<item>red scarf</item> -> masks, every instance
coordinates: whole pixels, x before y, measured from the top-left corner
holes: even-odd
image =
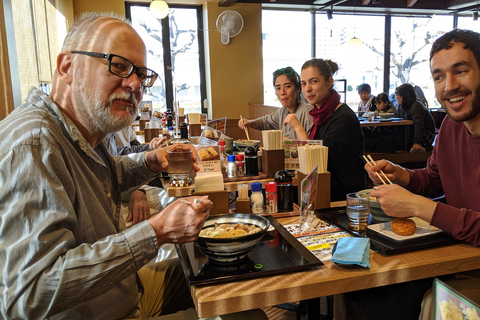
[[[313,139],[315,138],[318,127],[322,125],[333,113],[336,109],[340,102],[340,95],[333,89],[331,89],[331,93],[321,104],[319,108],[317,108],[317,105],[313,105],[313,109],[308,113],[312,116],[314,125],[309,135],[309,139]]]

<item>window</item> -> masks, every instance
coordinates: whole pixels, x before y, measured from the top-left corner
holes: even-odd
[[[352,109],[356,110],[359,99],[357,92],[357,88],[360,84],[367,83],[371,86],[373,94],[383,92],[384,30],[385,19],[384,16],[336,15],[330,21],[324,13],[316,13],[316,57],[331,60],[339,65],[339,70],[333,79],[345,79],[347,87],[346,98],[346,102]],[[348,41],[355,36],[362,41],[362,47],[353,49],[348,46]],[[335,87],[342,87],[342,83]]]
[[[472,16],[468,16],[466,17],[458,17],[458,29],[464,29],[471,30],[477,32],[479,32],[480,30],[480,20],[473,20]]]
[[[181,6],[170,5],[169,14],[166,18],[160,20],[151,15],[148,5],[135,5],[127,4],[127,18],[131,19],[133,26],[145,42],[148,53],[147,61],[148,67],[157,72],[159,77],[152,88],[144,96],[144,100],[152,100],[153,109],[164,112],[168,108],[173,110],[173,101],[178,101],[180,107],[184,108],[185,113],[195,112],[200,113],[207,113],[203,109],[202,102],[206,97],[206,93],[203,50],[203,36],[197,31],[202,30],[201,7]]]
[[[284,11],[270,10],[262,10],[263,57],[264,87],[264,99],[266,104],[277,106],[281,106],[275,94],[273,82],[273,73],[275,70],[289,66],[299,73],[302,65],[306,60],[310,59],[311,53],[311,14],[307,12]]]
[[[429,18],[392,17],[390,73],[390,92],[393,93],[396,87],[404,83],[409,83],[413,85],[418,85],[424,93],[427,99],[429,108],[441,107],[435,97],[433,82],[431,78],[429,63],[429,54],[434,41],[439,37],[453,28],[453,20],[451,16],[436,16]]]
[[[312,57],[312,43],[316,58],[330,59],[340,65],[335,79],[345,79],[347,84],[346,103],[355,110],[359,100],[356,88],[363,83],[369,83],[374,95],[382,92],[393,93],[395,88],[403,83],[421,86],[431,108],[440,107],[435,97],[433,85],[429,70],[429,51],[434,41],[439,37],[453,28],[454,16],[436,15],[430,17],[402,17],[377,15],[333,13],[333,17],[330,21],[324,12],[313,13],[282,10],[263,9],[262,13],[265,104],[280,106],[274,94],[271,74],[275,69],[290,65],[299,73],[302,64]],[[478,28],[471,17],[465,18],[459,17],[459,27]],[[362,48],[349,48],[348,41],[354,36],[362,41]],[[385,39],[390,39],[390,53],[385,63],[385,53],[389,51],[385,46]],[[311,34],[313,14],[315,18],[315,36]]]

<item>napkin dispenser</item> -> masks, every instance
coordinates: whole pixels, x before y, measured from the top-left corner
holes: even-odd
[[[273,178],[276,172],[285,169],[285,156],[284,149],[274,150],[268,150],[262,149],[262,172],[269,178]]]
[[[221,172],[216,172],[212,173],[201,173],[196,175],[195,180],[195,192],[191,195],[196,195],[200,196],[207,195],[209,199],[213,202],[213,206],[210,210],[210,215],[220,214],[224,213],[228,213],[229,206],[228,191],[224,190],[223,176]]]
[[[316,193],[315,198],[315,205],[314,209],[330,208],[330,202],[331,192],[330,185],[331,175],[328,171],[324,173],[317,173],[318,176]],[[304,179],[307,175],[301,172],[302,171],[297,171],[297,175],[299,183]],[[301,199],[301,189],[299,186],[298,191],[298,199]]]

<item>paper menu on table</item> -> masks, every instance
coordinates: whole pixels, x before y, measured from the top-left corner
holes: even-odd
[[[349,233],[330,223],[315,216],[308,223],[308,227],[302,230],[299,224],[292,224],[284,226],[291,234],[320,260],[327,260],[331,259],[332,251],[333,247],[339,238],[351,236]]]
[[[207,126],[220,131],[224,134],[225,132],[226,126],[226,122],[227,118],[225,117],[223,118],[221,118],[207,121]]]
[[[220,148],[218,145],[214,146],[204,146],[196,145],[197,159],[197,164],[200,169],[199,173],[208,172],[221,172]]]

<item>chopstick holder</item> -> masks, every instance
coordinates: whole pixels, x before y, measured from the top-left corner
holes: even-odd
[[[366,268],[370,268],[370,258],[369,254],[370,250],[370,238],[350,237],[342,237],[344,238],[339,238],[333,249],[332,261],[338,264],[350,265],[355,264]]]

